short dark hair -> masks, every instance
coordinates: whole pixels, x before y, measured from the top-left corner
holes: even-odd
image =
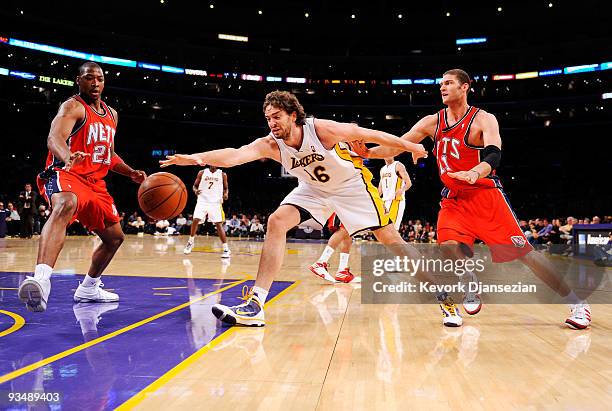
[[[447,71],[442,75],[452,75],[456,76],[459,81],[461,85],[466,83],[469,85],[471,84],[471,80],[469,75],[468,74],[468,73],[461,69],[452,69]]]
[[[79,75],[83,75],[89,67],[90,69],[91,67],[100,69],[102,72],[102,68],[96,63],[92,61],[87,61],[80,65],[78,69],[78,73]]]
[[[267,94],[264,101],[263,106],[264,113],[268,106],[272,106],[283,110],[290,114],[294,112],[296,113],[296,124],[300,125],[304,125],[306,116],[305,111],[295,95],[287,91],[281,91],[277,90]]]

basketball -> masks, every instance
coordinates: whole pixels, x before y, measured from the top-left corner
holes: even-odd
[[[168,220],[173,218],[183,211],[187,201],[188,196],[186,188],[183,182],[176,176],[170,173],[164,172],[158,172],[147,177],[140,186],[138,192],[138,200],[140,208],[150,217],[157,220]]]

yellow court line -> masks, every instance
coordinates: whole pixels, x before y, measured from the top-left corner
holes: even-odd
[[[204,346],[170,370],[141,391],[116,408],[115,411],[122,411],[131,410],[147,398],[147,396],[156,391],[171,380],[173,378],[195,362],[201,357],[241,328],[238,326],[233,326]],[[296,281],[267,302],[263,307],[267,307],[278,300],[282,296],[297,286],[300,281]]]
[[[161,287],[151,288],[154,290],[164,290],[181,289],[186,289],[189,287],[185,286],[177,286],[175,287]]]
[[[12,318],[14,322],[12,326],[5,330],[1,332],[0,333],[0,337],[3,337],[12,333],[20,329],[25,323],[25,322],[24,318],[19,315],[18,314],[3,310],[0,310],[0,314],[4,314]]]
[[[0,377],[0,384],[4,383],[27,373],[90,347],[103,342],[162,317],[180,310],[189,306],[197,302],[224,291],[247,281],[248,280],[239,280],[227,286],[172,308],[140,321],[132,324],[121,329],[67,350],[4,375]]]

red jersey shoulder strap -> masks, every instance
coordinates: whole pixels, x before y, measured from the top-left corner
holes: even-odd
[[[438,136],[445,127],[444,118],[444,109],[441,109],[441,110],[437,112],[437,122],[435,131],[433,137],[434,143],[438,140]]]
[[[73,128],[69,136],[70,137],[71,137],[77,133],[86,123],[88,118],[88,114],[87,105],[81,97],[77,95],[74,95],[70,97],[70,98],[74,99],[83,105],[85,109],[85,115],[81,121],[76,123]]]
[[[474,146],[468,143],[468,140],[471,126],[476,116],[480,110],[480,108],[474,107],[472,107],[470,111],[472,112],[467,116],[466,117],[464,121],[465,121],[467,125],[465,128],[465,133],[463,137],[463,141],[466,146],[470,148],[477,149],[483,149],[483,147]]]
[[[111,109],[105,102],[101,100],[101,104],[105,110],[110,116],[112,119],[116,127],[117,124],[117,120]]]

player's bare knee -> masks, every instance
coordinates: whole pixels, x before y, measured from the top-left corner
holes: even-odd
[[[53,213],[59,217],[64,218],[71,218],[77,208],[77,201],[76,196],[72,195],[63,195],[54,199],[53,204]]]
[[[113,236],[102,241],[106,244],[106,245],[114,249],[118,249],[125,240],[125,235],[122,231]]]

